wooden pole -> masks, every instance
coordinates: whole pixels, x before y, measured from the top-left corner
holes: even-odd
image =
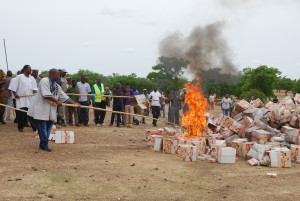
[[[6,60],[7,70],[8,72],[8,62],[7,55],[6,46],[5,39],[3,39],[4,43],[4,47]]]
[[[170,123],[168,124],[173,124],[174,126],[174,123],[169,122],[166,120],[161,119],[157,119],[152,117],[141,115],[128,113],[116,111],[100,108],[88,106],[81,105],[80,107],[78,105],[72,104],[66,104],[64,103],[61,105],[65,106],[70,107],[85,108],[96,110],[97,110],[103,111],[110,112],[118,114],[132,115],[135,116],[142,117],[163,122]],[[0,106],[2,106],[10,108],[14,110],[20,111],[22,112],[26,112],[27,114],[27,111],[25,110],[20,109],[16,108],[3,104],[0,103]],[[56,104],[52,102],[51,102],[52,105]]]
[[[77,94],[67,93],[67,95],[83,96],[100,96],[105,97],[120,98],[133,98],[135,97],[129,96],[115,96],[109,95],[93,94]],[[34,94],[30,94],[26,95],[19,95],[19,97],[28,97],[36,95]]]

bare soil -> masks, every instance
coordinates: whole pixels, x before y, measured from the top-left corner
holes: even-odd
[[[153,151],[148,149],[144,140],[144,129],[151,128],[151,121],[147,121],[147,125],[140,125],[133,128],[119,128],[106,126],[97,127],[91,124],[87,127],[77,127],[71,126],[59,128],[58,130],[75,130],[75,144],[56,144],[50,141],[50,146],[54,148],[54,152],[46,152],[38,149],[39,138],[34,138],[34,134],[30,128],[26,128],[24,133],[17,132],[17,125],[9,121],[7,125],[0,125],[0,200],[142,200],[239,200],[272,200],[276,201],[289,200],[299,200],[300,172],[300,164],[293,163],[291,168],[284,168],[254,167],[247,164],[243,159],[239,158],[236,164],[226,164],[210,163],[205,161],[183,162],[176,156]],[[278,172],[278,178],[269,178],[265,175],[269,172]],[[106,117],[107,125],[110,118],[109,112]],[[219,106],[214,113],[220,113]],[[162,127],[166,125],[160,122],[158,126]]]

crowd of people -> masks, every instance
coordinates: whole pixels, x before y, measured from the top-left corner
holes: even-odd
[[[59,87],[73,102],[83,106],[91,106],[103,110],[94,110],[94,116],[93,123],[97,126],[103,126],[105,121],[106,113],[105,109],[111,106],[113,111],[129,113],[129,114],[112,113],[109,126],[111,126],[116,122],[116,127],[133,127],[133,125],[146,124],[145,118],[138,119],[134,117],[138,110],[137,106],[133,105],[133,99],[134,95],[144,94],[148,103],[145,103],[147,109],[143,110],[142,114],[148,117],[151,111],[154,118],[167,118],[170,123],[180,124],[180,118],[179,111],[181,110],[184,97],[178,90],[172,89],[168,98],[165,97],[163,93],[154,87],[152,92],[148,94],[147,88],[141,94],[135,87],[125,86],[120,83],[115,84],[115,89],[111,90],[102,83],[100,78],[96,79],[91,87],[87,76],[83,76],[80,81],[74,80],[67,76],[68,72],[63,69],[58,71],[59,76],[55,82]],[[41,80],[43,79],[38,69],[32,69],[30,65],[25,65],[22,70],[17,72],[17,75],[13,77],[13,73],[9,70],[5,75],[4,71],[0,70],[1,77],[0,82],[0,103],[27,111],[33,102],[33,99],[39,90]],[[58,106],[57,109],[55,123],[62,126],[90,126],[89,108],[81,108],[62,106]],[[23,132],[25,127],[31,127],[34,131],[38,132],[34,119],[30,116],[23,112],[16,110],[16,117],[13,121],[18,125],[18,131]],[[0,122],[5,125],[7,121],[12,121],[12,109],[3,107],[0,107]],[[166,113],[166,102],[170,103],[167,116]],[[152,125],[157,127],[157,121],[153,119]],[[54,85],[50,85],[50,90],[55,90]],[[99,93],[101,96],[94,95]],[[43,108],[39,109],[43,112]]]

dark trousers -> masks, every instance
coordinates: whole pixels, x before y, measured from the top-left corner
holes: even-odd
[[[174,123],[175,121],[175,124],[179,124],[179,108],[177,107],[172,107],[171,105],[170,110],[170,114],[169,112],[170,118],[169,122]]]
[[[117,115],[117,126],[120,126],[121,121],[120,116],[120,114],[114,113],[112,113],[111,119],[111,123],[110,123],[112,126],[114,121],[115,115]],[[113,105],[113,111],[117,111],[122,112],[123,106],[121,105]]]
[[[160,115],[160,106],[150,106],[152,107],[152,111],[153,117],[154,118],[158,119]],[[157,124],[157,120],[153,120],[152,124],[156,126]]]
[[[95,113],[95,124],[103,124],[105,118],[106,112],[106,111],[95,110],[94,115]],[[99,102],[95,102],[95,107],[99,108],[106,109],[106,101],[103,101]]]
[[[89,120],[89,113],[88,115],[89,110],[86,108],[79,108],[78,116],[79,118],[79,123],[86,125],[88,124]],[[80,105],[88,106],[88,102],[86,101],[82,102],[79,102]]]
[[[53,122],[51,121],[47,121],[34,119],[34,121],[36,128],[37,128],[40,140],[40,145],[39,143],[40,148],[46,148],[48,147],[48,143],[49,135],[50,135],[53,124]]]
[[[28,123],[28,119],[29,121],[31,126],[34,131],[36,131],[36,128],[32,117],[27,116],[27,113],[19,111],[16,110],[16,115],[18,126],[19,131],[20,129],[24,129],[25,125],[26,127]],[[24,107],[22,108],[20,108],[20,109],[28,111],[28,108]]]

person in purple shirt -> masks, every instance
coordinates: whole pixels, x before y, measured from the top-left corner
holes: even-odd
[[[132,127],[133,125],[133,121],[134,107],[132,105],[132,98],[124,98],[124,103],[125,113],[129,113],[133,114],[132,115],[128,115],[126,114],[125,117],[125,123],[127,127]],[[134,93],[132,89],[128,89],[130,88],[127,86],[126,86],[123,92],[123,95],[126,96],[132,96],[133,98],[134,94]]]

